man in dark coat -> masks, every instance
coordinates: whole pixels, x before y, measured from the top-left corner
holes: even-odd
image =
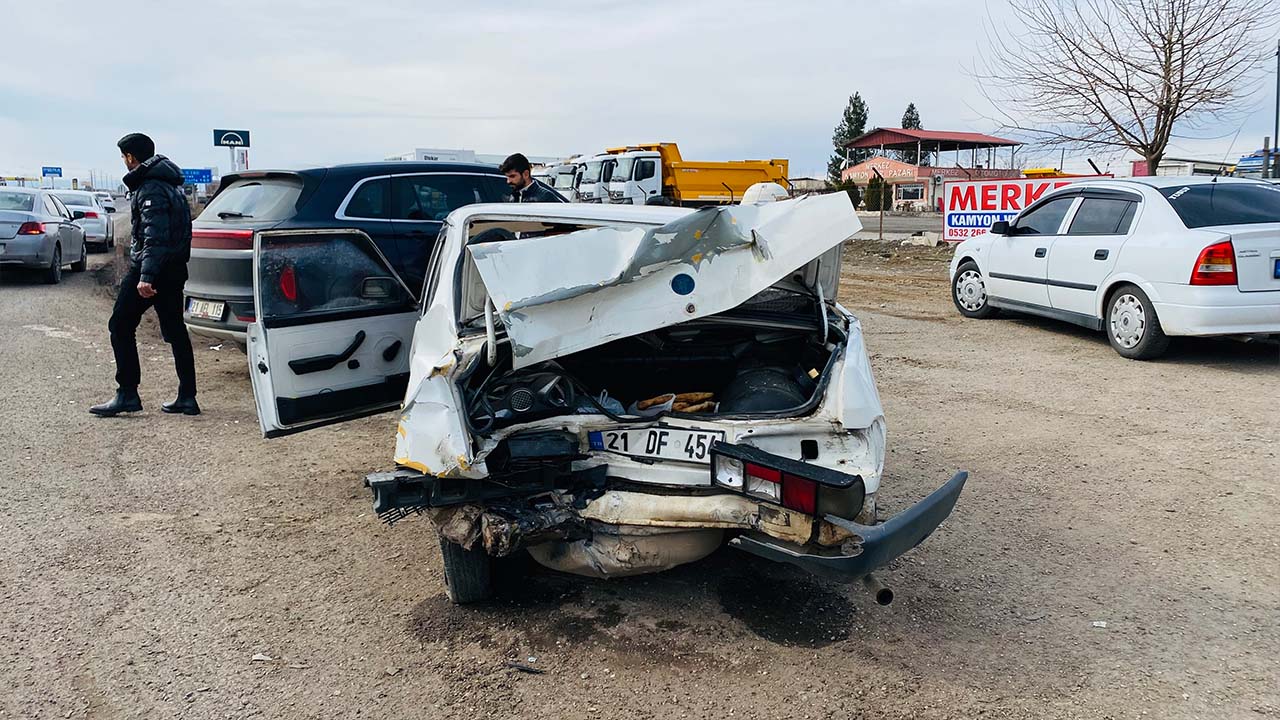
[[[89,408],[91,412],[102,417],[143,410],[138,391],[141,375],[135,332],[145,311],[154,307],[164,340],[171,346],[179,382],[176,400],[161,405],[164,412],[198,415],[200,410],[196,400],[196,382],[192,347],[183,319],[183,288],[186,281],[191,239],[190,208],[181,190],[183,179],[181,171],[171,160],[155,153],[154,142],[145,135],[133,132],[117,142],[128,172],[123,179],[131,194],[132,238],[129,269],[121,284],[109,324],[110,337],[116,364],[117,393],[112,401]]]
[[[508,156],[499,167],[499,171],[505,175],[512,192],[511,201],[518,203],[535,203],[544,202],[561,203],[566,202],[564,198],[554,191],[531,177],[532,166],[529,160],[521,152]]]

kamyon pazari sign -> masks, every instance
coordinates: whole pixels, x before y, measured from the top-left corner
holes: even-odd
[[[1010,221],[1022,210],[1049,191],[1089,177],[1060,177],[1056,178],[1037,178],[946,182],[943,189],[944,211],[943,240],[956,242],[987,233],[992,224],[1001,220]]]

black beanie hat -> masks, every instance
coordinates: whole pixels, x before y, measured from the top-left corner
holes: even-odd
[[[122,153],[127,153],[132,155],[140,162],[147,160],[155,154],[155,146],[153,140],[146,135],[141,133],[131,133],[120,139],[117,144]]]

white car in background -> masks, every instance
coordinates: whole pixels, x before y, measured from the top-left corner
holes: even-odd
[[[1254,180],[1212,177],[1154,177],[1080,181],[1045,195],[1010,222],[996,222],[989,233],[959,243],[950,267],[952,299],[965,317],[986,318],[1003,309],[1056,318],[1106,332],[1112,347],[1125,358],[1152,359],[1167,350],[1170,336],[1264,336],[1280,334],[1280,186]]]
[[[58,190],[53,192],[73,214],[75,224],[84,229],[86,245],[100,251],[105,251],[114,247],[114,228],[110,215],[94,192],[74,190]]]
[[[108,213],[112,213],[116,212],[115,200],[111,193],[103,191],[97,191],[92,193],[98,198],[101,204]]]

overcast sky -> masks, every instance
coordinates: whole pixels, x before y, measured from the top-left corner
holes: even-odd
[[[985,14],[999,15],[1004,1],[914,0],[878,3],[843,0],[644,0],[596,1],[275,0],[252,2],[1,0],[7,46],[0,82],[0,175],[39,172],[40,165],[62,165],[67,178],[93,170],[121,172],[114,142],[129,131],[144,131],[182,167],[227,166],[227,150],[212,147],[212,128],[250,129],[252,167],[291,167],[377,159],[417,147],[468,148],[483,153],[574,154],[635,142],[676,141],[689,159],[789,158],[793,176],[824,174],[832,130],[850,94],[858,90],[871,107],[871,125],[897,126],[907,102],[917,103],[925,128],[988,132],[997,130],[975,80],[965,72],[986,42]],[[1204,141],[1176,140],[1168,155],[1240,156],[1270,132],[1273,74],[1257,94],[1235,146],[1235,125]],[[1083,156],[1067,166],[1083,167]]]

